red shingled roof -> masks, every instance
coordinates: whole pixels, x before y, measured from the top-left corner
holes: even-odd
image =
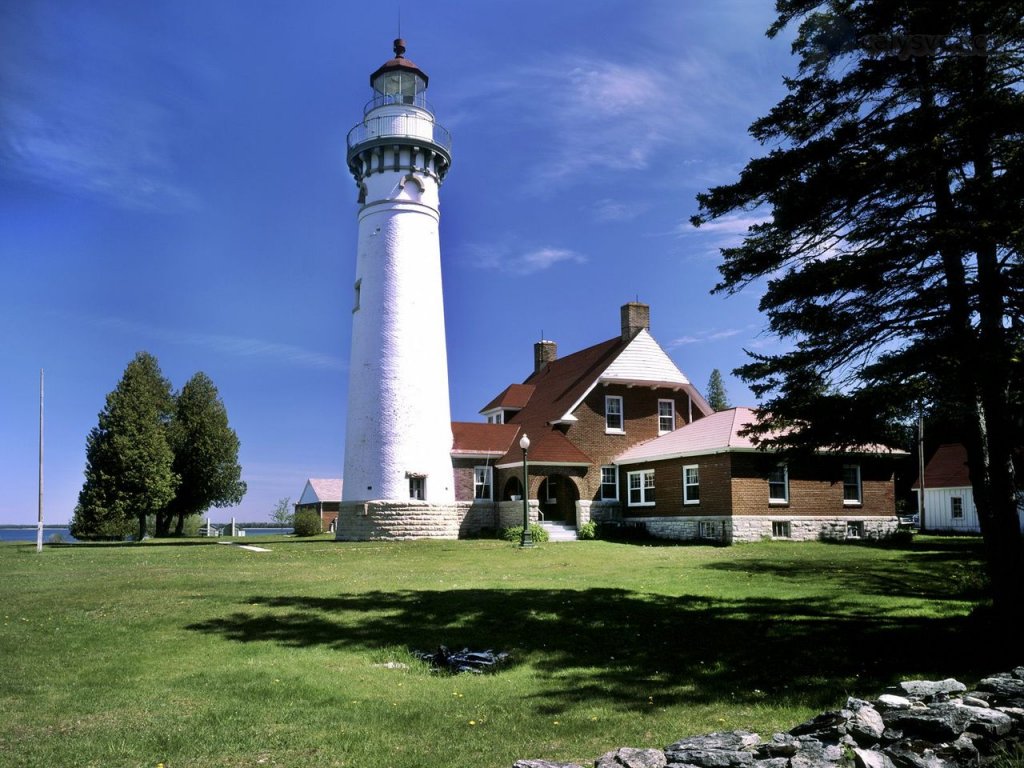
[[[533,387],[533,393],[523,409],[508,418],[508,424],[521,426],[530,438],[529,460],[538,463],[565,463],[588,464],[593,463],[589,457],[569,441],[563,433],[551,427],[550,422],[557,421],[570,409],[628,344],[619,336],[550,362],[526,379],[521,387]],[[511,463],[521,461],[521,452],[516,441],[498,463]]]
[[[969,487],[971,483],[968,474],[966,450],[962,444],[945,444],[940,446],[925,467],[925,482],[926,488],[936,488]],[[911,488],[920,489],[920,477]]]
[[[452,455],[457,456],[461,454],[470,455],[487,455],[500,456],[507,452],[514,445],[520,428],[516,425],[463,422],[452,422],[453,442]]]
[[[535,390],[534,386],[526,384],[511,384],[501,393],[483,408],[479,413],[485,413],[490,410],[499,408],[512,409],[521,409],[526,406]]]

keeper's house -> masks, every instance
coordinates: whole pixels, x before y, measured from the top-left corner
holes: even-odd
[[[879,446],[870,446],[859,452],[823,453],[789,464],[776,454],[758,449],[742,431],[756,420],[756,411],[749,408],[734,408],[712,414],[662,436],[625,450],[614,459],[623,493],[621,512],[623,521],[644,525],[649,533],[664,538],[709,540],[725,543],[766,539],[874,539],[889,536],[897,529],[894,498],[894,460],[906,454]]]

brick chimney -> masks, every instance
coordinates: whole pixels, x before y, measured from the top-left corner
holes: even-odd
[[[543,367],[557,358],[557,346],[556,342],[547,340],[542,340],[534,343],[534,373],[539,372]]]
[[[629,341],[642,330],[650,330],[650,310],[649,305],[638,302],[629,302],[621,307],[621,332],[623,341]]]

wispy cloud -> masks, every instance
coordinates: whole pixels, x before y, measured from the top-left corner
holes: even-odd
[[[103,49],[84,32],[77,36],[74,49],[82,60],[69,61],[65,35],[72,24],[111,24],[110,18],[93,17],[85,6],[78,10],[88,19],[65,20],[53,15],[57,12],[40,5],[40,20],[12,13],[3,20],[9,27],[0,61],[4,81],[0,94],[0,172],[20,177],[73,194],[83,194],[123,208],[146,209],[178,209],[196,205],[196,195],[177,178],[173,144],[179,128],[174,125],[175,102],[179,97],[172,88],[155,94],[142,86],[142,80],[133,77],[138,50],[118,53]]]
[[[750,227],[765,221],[770,214],[753,212],[726,216],[703,224],[699,227],[695,227],[688,221],[680,223],[674,232],[677,236],[698,241],[700,245],[698,252],[704,256],[719,257],[721,249],[740,245]]]
[[[92,323],[103,328],[175,344],[203,348],[225,355],[242,358],[263,358],[298,367],[332,370],[346,370],[346,364],[338,357],[292,345],[245,337],[169,329],[112,317],[91,318]]]
[[[474,266],[485,269],[491,269],[518,275],[528,275],[547,270],[562,263],[583,264],[588,260],[584,255],[569,249],[546,246],[523,250],[500,242],[486,245],[476,245],[468,247],[471,262]]]
[[[669,341],[665,346],[669,349],[673,349],[692,344],[699,344],[719,341],[737,336],[749,332],[757,326],[748,325],[742,328],[735,328],[719,329],[704,331],[677,337]]]
[[[643,203],[635,202],[625,202],[606,198],[597,201],[593,207],[593,213],[596,219],[603,221],[628,221],[634,219],[645,211],[649,206]]]

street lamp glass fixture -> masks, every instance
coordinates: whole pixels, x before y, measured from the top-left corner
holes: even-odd
[[[524,434],[519,443],[520,446],[523,451],[527,451],[530,445],[530,440],[527,434]]]

